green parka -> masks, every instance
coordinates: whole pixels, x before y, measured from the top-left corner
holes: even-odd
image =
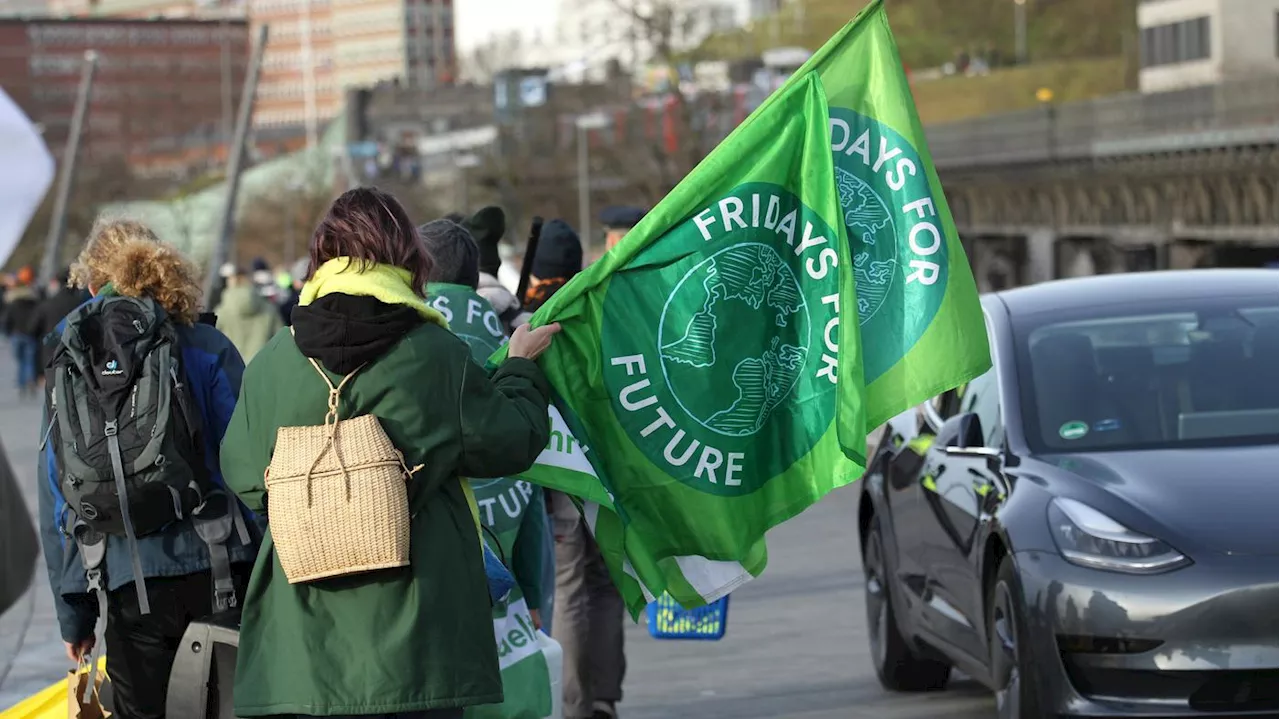
[[[529,360],[510,359],[491,376],[473,360],[466,344],[436,324],[425,323],[411,310],[364,297],[328,295],[294,312],[295,339],[287,330],[276,334],[245,372],[239,403],[225,435],[221,456],[225,481],[256,512],[270,512],[263,479],[279,427],[323,424],[328,390],[302,352],[320,360],[335,382],[363,360],[369,362],[342,391],[341,417],[373,413],[411,466],[424,465],[409,483],[411,530],[410,567],[293,585],[284,578],[269,532],[256,563],[244,605],[235,690],[236,716],[364,714],[451,708],[501,702],[503,698],[477,527],[458,477],[488,478],[514,474],[528,468],[548,442],[548,386],[539,368]]]

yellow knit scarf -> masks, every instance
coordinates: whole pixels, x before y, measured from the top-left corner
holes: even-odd
[[[407,306],[415,310],[427,321],[449,330],[448,324],[441,313],[427,305],[426,301],[415,293],[412,284],[412,274],[405,269],[385,264],[362,264],[360,260],[346,257],[339,257],[330,260],[321,265],[304,285],[300,293],[299,306],[306,306],[323,296],[336,293],[358,296],[368,296],[388,304]]]

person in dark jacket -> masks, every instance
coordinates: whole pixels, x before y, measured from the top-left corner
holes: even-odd
[[[56,338],[50,337],[54,330],[69,313],[90,299],[89,293],[83,289],[72,286],[70,282],[70,269],[63,271],[55,278],[46,297],[37,307],[33,322],[33,335],[39,339],[42,349],[40,367],[47,367],[52,357],[53,350],[56,345]]]
[[[498,283],[495,274],[499,265],[496,242],[502,233],[503,215],[498,207],[486,207],[461,226],[446,218],[422,225],[419,230],[433,263],[432,286],[428,288],[435,302],[465,303],[469,308],[473,301],[482,307],[478,316],[468,311],[465,320],[450,319],[450,328],[467,336],[479,362],[483,362],[496,348],[483,341],[478,351],[470,337],[496,337],[500,340],[510,333],[512,317],[499,313],[493,302],[494,293],[485,293],[486,282]],[[539,496],[533,507],[539,517],[524,515],[526,523],[536,522],[543,535],[540,577],[536,586],[541,589],[540,596],[535,596],[531,585],[521,584],[533,615],[537,622],[550,634],[553,620],[555,573],[554,544],[541,490],[535,488]],[[510,291],[498,284],[502,294],[497,298],[518,317],[520,306]],[[458,330],[459,324],[472,325],[477,317],[484,322],[483,332]],[[468,229],[475,228],[488,240],[482,245]],[[485,485],[495,491],[503,487],[500,481]],[[521,582],[521,572],[518,567],[515,578]],[[498,317],[491,324],[490,315]]]
[[[537,249],[531,268],[529,285],[522,300],[526,313],[534,313],[558,290],[581,271],[583,264],[583,248],[577,232],[563,220],[553,218],[542,226]],[[521,317],[517,322],[527,321],[527,317]]]
[[[214,611],[209,549],[190,521],[180,521],[137,539],[137,555],[145,575],[150,613],[143,614],[136,591],[130,553],[126,541],[109,535],[106,540],[105,573],[107,580],[106,652],[110,657],[115,716],[124,719],[156,719],[164,717],[170,669],[187,624]],[[235,405],[244,364],[232,343],[212,326],[197,322],[200,293],[197,269],[174,248],[161,243],[147,227],[133,221],[112,221],[96,227],[72,271],[72,281],[92,292],[95,302],[106,296],[148,297],[158,303],[174,322],[185,380],[200,412],[206,466],[213,482],[220,485],[219,444]],[[91,597],[77,542],[67,539],[65,522],[73,516],[60,492],[62,472],[52,439],[44,444],[38,470],[40,527],[44,553],[61,634],[71,662],[88,656],[96,642],[97,603]],[[241,589],[261,538],[255,524],[249,520],[250,543],[242,543],[237,531],[227,541],[233,575]],[[43,429],[53,417],[47,396]],[[236,502],[245,519],[252,519]]]
[[[493,614],[498,648],[507,643],[510,626],[522,622],[549,632],[550,600],[554,588],[553,547],[542,489],[511,477],[471,481],[482,523],[491,531],[490,541],[497,543],[495,551],[508,559],[518,588],[506,600],[495,604]],[[462,226],[444,218],[418,228],[432,262],[428,288],[429,303],[447,317],[451,331],[465,339],[477,363],[483,364],[506,340],[503,326],[492,306],[477,292],[479,251],[469,232]],[[506,697],[502,707],[488,707],[468,713],[483,716],[526,716],[537,710],[529,704],[538,697],[504,690]]]
[[[460,717],[465,707],[504,701],[484,567],[478,514],[466,478],[506,477],[528,469],[550,439],[547,381],[534,361],[560,327],[520,328],[509,341],[509,358],[491,375],[475,362],[466,343],[451,333],[443,316],[425,298],[431,264],[415,227],[396,198],[375,188],[358,188],[335,199],[309,242],[310,269],[293,320],[294,333],[279,332],[259,353],[245,373],[240,399],[223,443],[222,466],[228,484],[254,511],[267,511],[269,536],[255,565],[243,611],[235,685],[235,716],[386,716],[440,719]],[[284,573],[271,534],[272,514],[282,510],[269,502],[264,475],[271,462],[279,428],[323,425],[328,409],[329,386],[319,373],[332,382],[346,381],[338,406],[342,419],[372,414],[414,473],[408,482],[409,566],[292,585]]]
[[[560,492],[547,491],[555,540],[556,594],[554,602],[557,614],[553,635],[563,648],[563,683],[565,719],[613,719],[617,716],[616,705],[621,701],[625,664],[623,624],[624,604],[610,577],[599,548],[572,499]],[[536,311],[582,269],[583,253],[578,234],[566,223],[556,218],[544,224],[531,270],[531,283],[525,299],[526,311]]]
[[[39,339],[33,330],[36,312],[41,300],[33,288],[34,272],[30,267],[23,267],[18,271],[14,285],[8,292],[2,326],[3,333],[8,336],[17,368],[16,383],[21,397],[34,396],[37,388],[37,378],[39,355]]]
[[[510,290],[499,282],[498,275],[502,262],[499,250],[499,245],[506,231],[506,216],[500,207],[490,206],[481,209],[463,223],[474,239],[479,253],[479,280],[477,290],[491,305],[506,327],[518,326],[515,321],[521,312],[521,303]]]
[[[297,261],[290,269],[291,286],[286,297],[280,305],[279,309],[283,325],[292,327],[292,314],[299,302],[301,290],[307,278],[309,260],[306,258]]]
[[[643,219],[645,212],[642,208],[630,206],[610,206],[601,211],[600,221],[604,229],[606,251],[613,249],[631,229]]]

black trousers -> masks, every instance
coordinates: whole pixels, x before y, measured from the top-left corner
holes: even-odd
[[[151,613],[140,615],[135,587],[131,583],[108,594],[108,614],[105,638],[114,715],[118,719],[164,719],[170,672],[183,635],[191,622],[212,614],[212,579],[209,571],[184,576],[147,578],[146,583]],[[237,596],[242,599],[252,567],[248,564],[233,565]]]

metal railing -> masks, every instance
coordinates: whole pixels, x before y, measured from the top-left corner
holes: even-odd
[[[926,134],[935,164],[940,168],[955,168],[1034,163],[1252,144],[1274,144],[1277,140],[1277,76],[1270,75],[1164,93],[1130,93],[1059,105],[1049,104],[1033,109],[926,127]]]

